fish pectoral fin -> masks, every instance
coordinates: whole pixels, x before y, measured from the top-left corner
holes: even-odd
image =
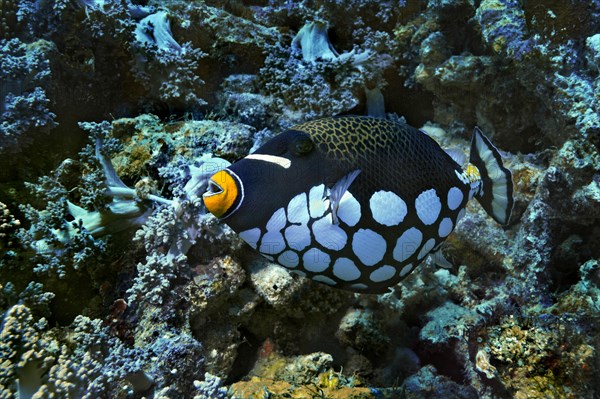
[[[337,212],[341,199],[350,186],[362,170],[358,169],[351,172],[344,176],[333,185],[329,190],[329,194],[330,206],[332,214],[332,220],[333,224],[339,224],[339,220],[337,216]]]
[[[429,254],[430,257],[436,266],[447,269],[451,269],[454,265],[445,258],[441,250],[441,248],[438,248],[438,250]]]

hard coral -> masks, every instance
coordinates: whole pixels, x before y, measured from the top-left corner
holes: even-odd
[[[52,394],[63,397],[95,398],[104,396],[106,392],[117,392],[121,383],[127,378],[139,373],[147,360],[146,354],[139,350],[127,348],[115,338],[108,335],[100,320],[94,320],[81,316],[74,321],[71,329],[60,331],[49,330],[45,319],[35,320],[28,308],[23,305],[15,305],[3,317],[0,344],[0,352],[4,361],[0,376],[0,383],[6,392],[17,393],[19,398],[32,397],[45,397]],[[66,342],[61,343],[61,336]]]
[[[519,2],[515,0],[483,0],[477,10],[476,16],[480,25],[482,26],[482,33],[485,40],[494,52],[502,54],[516,60],[520,60],[532,51],[534,46],[534,41],[528,35],[524,12]]]
[[[513,394],[517,398],[541,398],[550,395],[560,398],[566,398],[576,396],[586,397],[587,393],[586,382],[592,377],[582,369],[582,365],[590,364],[594,356],[592,347],[578,342],[566,337],[568,329],[573,327],[563,325],[564,321],[559,321],[550,329],[540,325],[526,325],[512,317],[505,318],[499,327],[490,328],[487,345],[492,359],[496,361],[498,371],[505,385]],[[569,374],[577,370],[582,370],[577,376]],[[581,382],[573,385],[573,378]]]

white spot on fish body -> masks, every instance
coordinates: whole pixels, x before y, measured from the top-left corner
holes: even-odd
[[[385,265],[377,269],[370,274],[370,279],[374,282],[380,282],[388,280],[392,278],[396,273],[396,269],[394,267],[387,265]]]
[[[338,258],[334,264],[333,268],[333,272],[336,277],[344,281],[352,281],[358,279],[361,275],[360,271],[353,261],[347,258]]]
[[[332,219],[331,212],[324,217],[316,221],[312,225],[312,230],[315,237],[316,241],[326,248],[334,250],[341,250],[346,245],[347,239],[347,234],[338,225],[332,224]]]
[[[355,226],[359,221],[361,217],[361,208],[359,203],[352,194],[347,190],[342,197],[337,211],[337,215],[340,220],[349,226]]]
[[[306,273],[300,270],[296,269],[292,269],[291,271],[290,269],[291,274],[297,275],[301,277],[305,277],[307,276]]]
[[[311,241],[311,237],[309,228],[305,225],[291,225],[285,229],[285,238],[290,248],[300,251],[310,245]]]
[[[329,207],[329,200],[324,199],[324,193],[325,187],[322,183],[321,185],[311,188],[309,195],[309,207],[310,217],[315,219],[323,216],[325,212]]]
[[[316,273],[321,272],[325,270],[329,267],[331,260],[330,256],[326,253],[316,248],[312,248],[305,252],[302,259],[304,269]]]
[[[437,219],[440,213],[441,209],[441,205],[440,198],[438,197],[435,189],[431,189],[424,191],[416,198],[415,203],[417,214],[421,220],[425,225],[430,225],[434,223]]]
[[[296,223],[307,224],[309,220],[308,206],[306,193],[301,193],[292,198],[288,205],[288,214],[287,212],[289,222]]]
[[[353,235],[352,247],[353,251],[364,265],[371,266],[382,260],[385,254],[387,245],[385,239],[379,234],[371,230],[365,229],[360,229]]]
[[[260,238],[261,232],[262,231],[258,228],[251,228],[253,229],[246,230],[240,233],[239,232],[239,236],[253,248],[255,249],[257,248],[257,244]]]
[[[407,264],[409,265],[404,266],[400,272],[400,277],[403,277],[407,275],[413,270],[414,266],[413,264]]]
[[[414,254],[421,244],[423,236],[420,230],[414,227],[412,227],[404,232],[398,239],[395,247],[393,252],[393,256],[395,260],[399,262],[403,262]]]
[[[462,202],[463,198],[464,197],[462,192],[459,188],[455,187],[452,187],[448,192],[447,198],[448,208],[451,210],[455,210],[459,207]]]
[[[273,231],[281,231],[285,226],[287,222],[284,209],[280,207],[271,217],[267,223],[266,228],[268,232]]]
[[[438,235],[443,238],[444,237],[448,236],[451,232],[453,228],[453,226],[452,222],[450,218],[445,218],[440,222],[438,230]]]
[[[435,245],[435,239],[432,238],[427,241],[423,246],[420,251],[417,257],[420,260],[424,258],[433,248]]]
[[[298,266],[299,260],[298,254],[294,251],[287,250],[281,254],[277,259],[278,263],[286,267],[291,268]]]
[[[328,285],[333,286],[337,284],[334,280],[326,276],[320,275],[316,275],[312,277],[312,280],[319,282],[324,283]]]
[[[397,225],[403,221],[407,213],[407,207],[405,202],[396,194],[390,191],[382,191],[378,191],[373,194],[370,199],[370,206],[373,217],[374,220],[380,224],[388,226],[393,226]]]
[[[263,236],[261,242],[259,251],[264,254],[274,255],[279,253],[283,251],[286,247],[283,236],[279,231],[267,231]]]

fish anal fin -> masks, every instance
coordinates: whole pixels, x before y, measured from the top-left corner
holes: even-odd
[[[431,259],[434,263],[437,266],[445,269],[449,269],[453,268],[454,265],[446,259],[442,252],[441,248],[438,248],[437,250],[429,254],[429,255]]]

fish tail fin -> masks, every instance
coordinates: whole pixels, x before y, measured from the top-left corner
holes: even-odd
[[[512,173],[503,164],[499,151],[481,131],[479,128],[475,127],[472,139],[470,153],[470,163],[467,169],[467,176],[472,175],[469,171],[470,168],[475,168],[475,173],[478,173],[480,182],[479,187],[475,195],[476,198],[486,211],[494,220],[503,225],[508,224],[514,204]]]

